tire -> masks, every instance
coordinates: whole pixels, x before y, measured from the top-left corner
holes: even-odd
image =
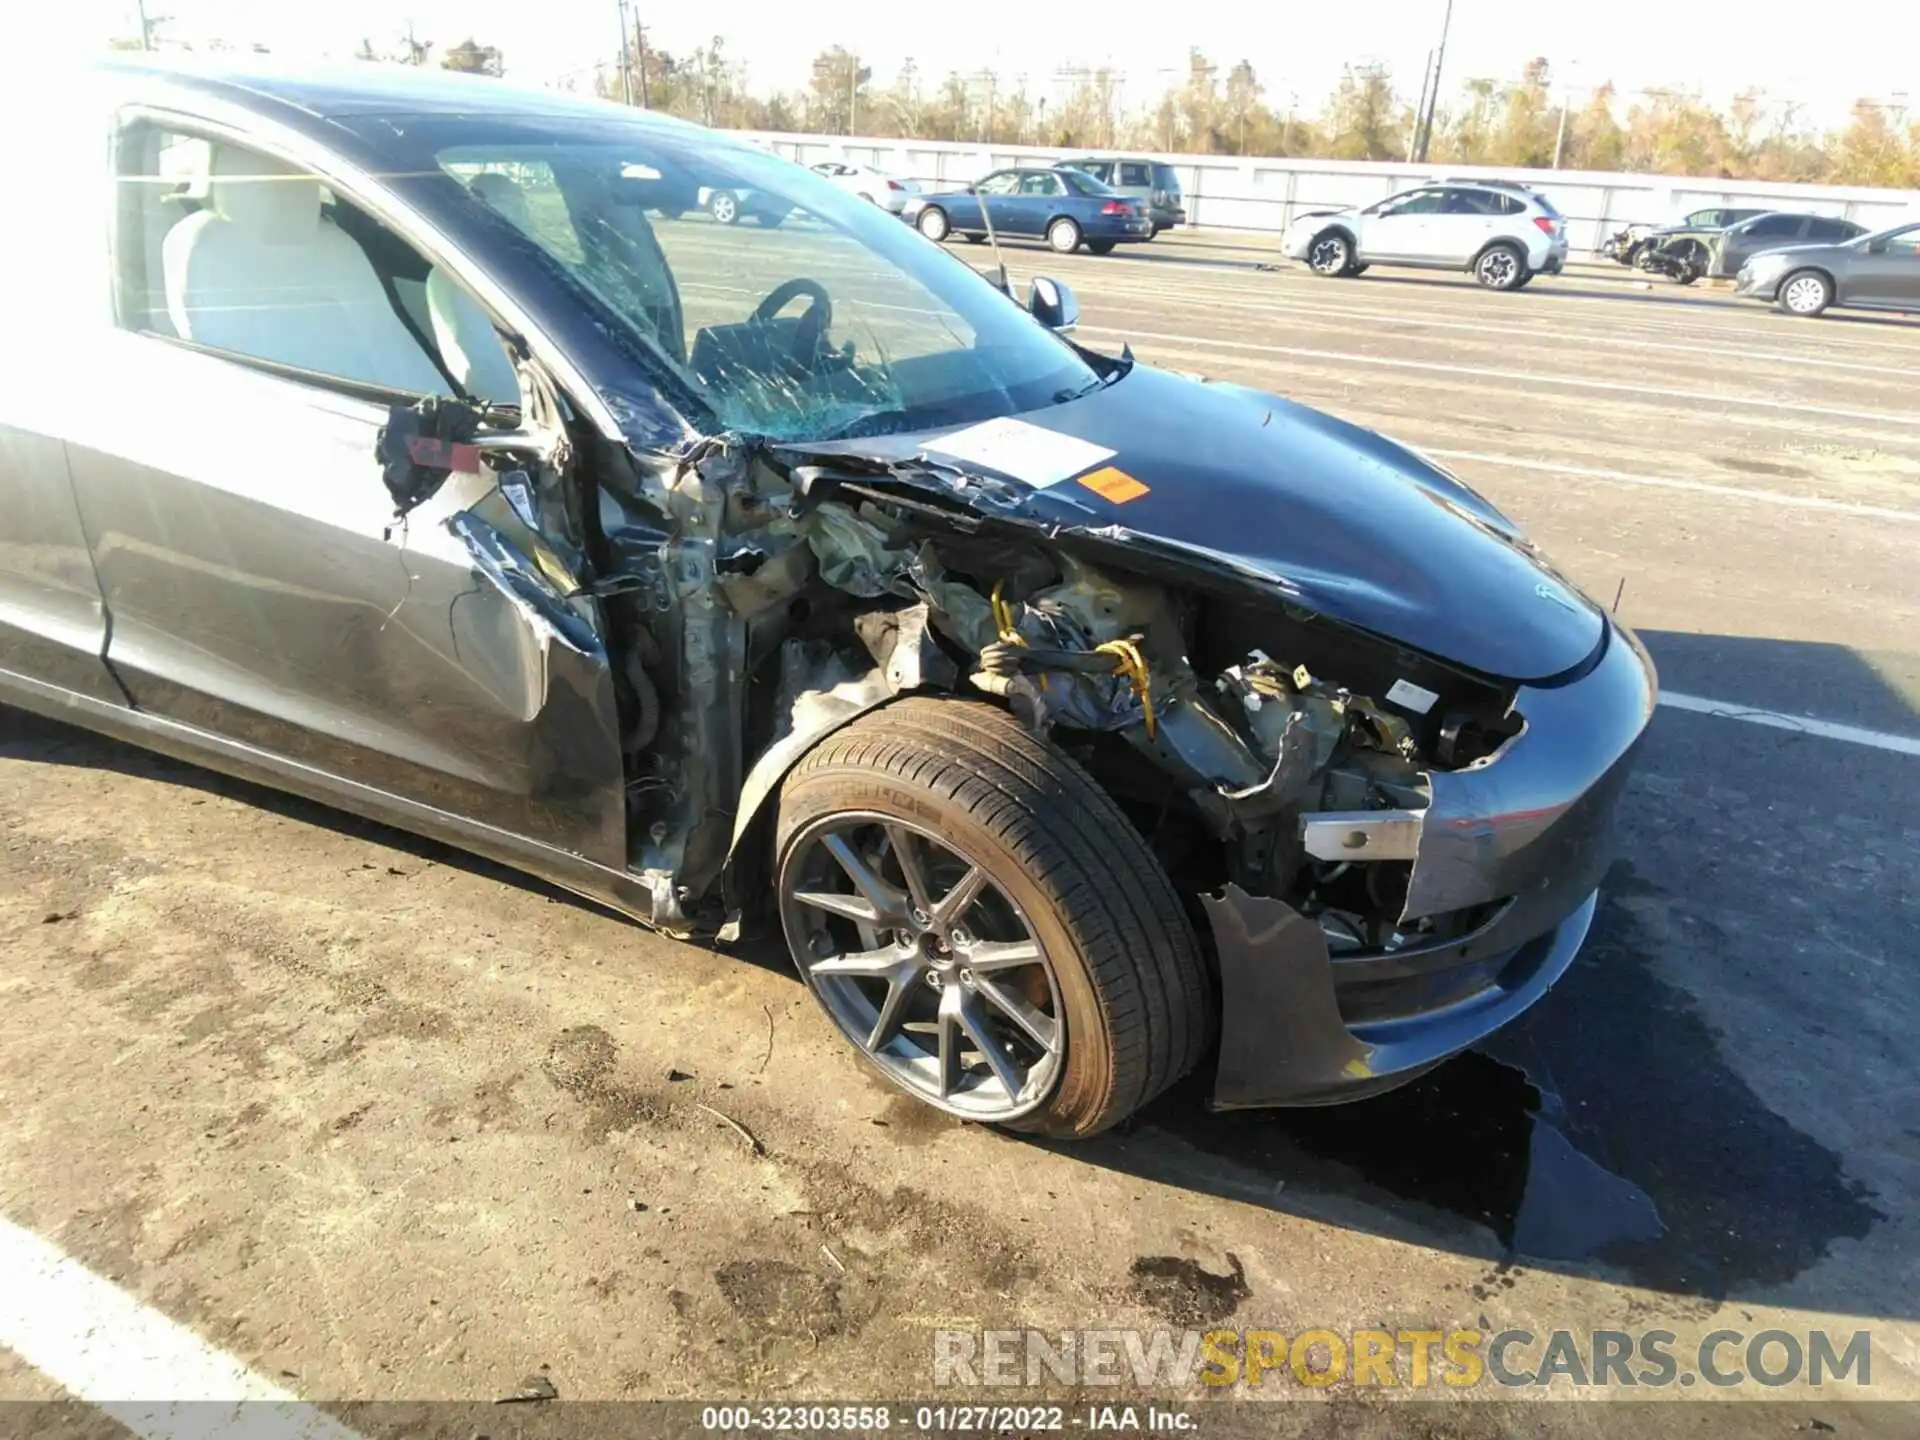
[[[1482,287],[1498,291],[1509,291],[1520,288],[1529,272],[1525,255],[1518,247],[1509,243],[1501,242],[1489,246],[1474,260],[1472,271],[1475,279]]]
[[[777,883],[784,933],[811,992],[865,1061],[896,1087],[950,1113],[1059,1138],[1087,1137],[1122,1121],[1194,1066],[1213,1041],[1214,1003],[1198,944],[1165,872],[1118,808],[1079,765],[988,704],[950,699],[908,698],[873,713],[824,739],[796,765],[781,788],[776,831]],[[901,830],[922,874],[927,909],[913,923],[936,916],[969,865],[985,873],[986,885],[957,912],[986,934],[994,922],[1020,926],[1038,960],[1027,964],[1021,992],[1040,1020],[1054,1019],[1055,1054],[1043,1079],[1030,1067],[1017,1100],[991,1113],[968,1099],[1013,1095],[981,1044],[948,1092],[946,1067],[925,1051],[932,1037],[896,1029],[913,1007],[986,1006],[963,964],[984,942],[955,930],[951,950],[929,931],[913,941],[910,930],[873,931],[923,973],[885,981],[858,975],[859,985],[885,989],[881,999],[848,1006],[855,978],[818,969],[834,961],[871,964],[871,946],[856,956],[833,947],[865,945],[845,913],[796,898],[836,875],[856,903],[859,892],[828,846],[834,836],[884,835],[871,849],[848,849],[890,882],[899,906],[912,906],[894,848]],[[872,1048],[890,1010],[896,1017],[891,1038]],[[920,985],[942,963],[948,967],[944,983]],[[944,851],[951,863],[943,875],[934,865]],[[1015,1044],[1000,1046],[1012,1064]]]
[[[1523,289],[1531,283],[1537,272],[1529,270],[1523,273],[1521,277],[1509,288],[1513,290]]]
[[[1684,287],[1692,285],[1706,273],[1707,253],[1698,243],[1689,242],[1674,254],[1683,267],[1673,276],[1675,283]]]
[[[974,244],[981,244],[985,243],[987,236],[981,232],[968,232],[963,237],[967,243]]]
[[[950,223],[945,211],[934,205],[922,209],[915,222],[916,227],[923,236],[937,243],[944,241],[951,231]]]
[[[1309,245],[1306,258],[1308,266],[1316,273],[1329,278],[1350,276],[1356,273],[1353,244],[1344,231],[1328,230],[1316,236]]]
[[[728,191],[715,191],[709,198],[707,208],[711,218],[724,225],[733,225],[738,223],[740,216],[740,208],[737,196]]]
[[[1353,264],[1348,267],[1347,275],[1350,277],[1357,277],[1365,273],[1370,267],[1366,264]]]
[[[1813,318],[1823,313],[1834,300],[1834,288],[1832,280],[1823,272],[1810,268],[1789,273],[1781,282],[1776,293],[1775,305],[1781,312],[1806,318]]]
[[[1114,250],[1116,242],[1112,240],[1090,240],[1086,242],[1086,249],[1093,255],[1102,256],[1109,254]]]
[[[1049,224],[1046,231],[1046,239],[1050,248],[1059,254],[1071,254],[1082,244],[1082,233],[1078,223],[1067,217],[1058,217]]]

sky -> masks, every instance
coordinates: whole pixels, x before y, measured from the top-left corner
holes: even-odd
[[[1032,4],[1030,0],[964,0],[952,6],[883,0],[716,0],[671,6],[640,0],[652,43],[681,52],[721,34],[756,90],[802,88],[814,54],[835,43],[856,51],[885,85],[910,56],[927,84],[950,72],[996,68],[1006,82],[1025,73],[1034,94],[1053,93],[1062,68],[1109,64],[1128,75],[1123,102],[1142,106],[1184,71],[1188,47],[1197,47],[1224,70],[1244,57],[1267,86],[1269,104],[1315,110],[1337,82],[1344,64],[1381,61],[1409,97],[1418,91],[1427,55],[1439,37],[1445,0],[1373,0],[1351,7],[1246,4],[1246,0],[1189,0],[1156,9]],[[1857,0],[1842,9],[1844,32],[1815,44],[1797,27],[1755,22],[1769,8],[1678,2],[1654,8],[1555,3],[1517,7],[1503,0],[1455,0],[1442,97],[1450,100],[1467,78],[1516,79],[1530,56],[1544,56],[1577,96],[1608,80],[1624,95],[1651,88],[1695,89],[1717,104],[1748,86],[1799,104],[1812,124],[1838,125],[1858,97],[1920,105],[1920,5],[1910,0]],[[383,50],[408,28],[445,48],[469,36],[503,50],[509,77],[536,86],[571,77],[589,84],[595,63],[618,52],[617,0],[157,0],[146,0],[148,14],[172,16],[163,34],[262,43],[284,58],[349,55],[364,36]],[[91,47],[136,30],[132,0],[60,0],[29,22],[51,43]]]

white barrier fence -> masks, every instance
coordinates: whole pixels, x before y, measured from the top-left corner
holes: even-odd
[[[1269,232],[1281,231],[1302,211],[1369,203],[1401,189],[1447,176],[1514,179],[1540,189],[1566,217],[1574,250],[1597,250],[1608,235],[1630,222],[1668,223],[1693,210],[1717,204],[1795,210],[1849,218],[1873,230],[1920,217],[1920,191],[1599,172],[1439,165],[1124,152],[1172,164],[1180,177],[1189,225]],[[746,136],[804,164],[840,158],[936,189],[958,188],[997,168],[1114,152],[898,139],[747,132]]]

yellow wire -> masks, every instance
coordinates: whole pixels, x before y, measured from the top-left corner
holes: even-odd
[[[1147,662],[1137,646],[1130,640],[1120,639],[1097,645],[1096,652],[1114,656],[1116,661],[1115,674],[1127,676],[1141,705],[1147,736],[1152,739],[1156,733],[1156,719],[1150,691],[1151,677]]]

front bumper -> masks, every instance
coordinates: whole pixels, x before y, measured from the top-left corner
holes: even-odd
[[[1757,277],[1751,270],[1743,268],[1737,276],[1734,292],[1736,296],[1760,299],[1771,303],[1776,297],[1780,282],[1786,272],[1770,270]]]
[[[1404,914],[1408,921],[1485,905],[1489,917],[1465,936],[1378,953],[1332,958],[1318,924],[1279,900],[1249,895],[1235,886],[1204,900],[1219,956],[1223,1030],[1213,1104],[1218,1108],[1329,1104],[1355,1099],[1404,1083],[1508,1023],[1536,1002],[1571,964],[1596,913],[1598,887],[1611,858],[1614,809],[1657,696],[1653,665],[1631,633],[1609,624],[1604,652],[1580,678],[1557,685],[1521,687],[1515,704],[1527,727],[1478,769],[1432,773]]]

